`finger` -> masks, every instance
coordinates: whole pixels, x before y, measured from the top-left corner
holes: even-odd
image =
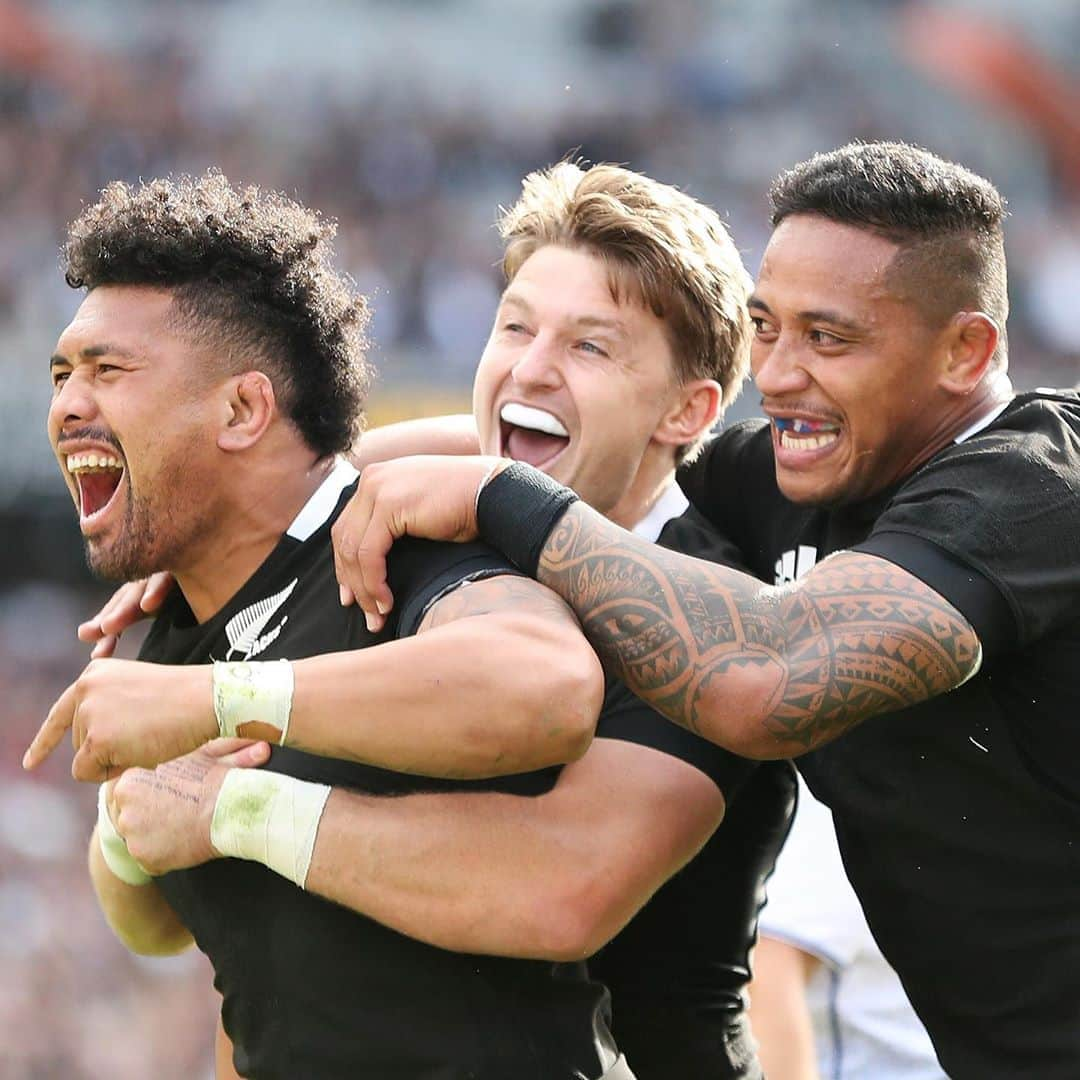
[[[106,658],[113,656],[119,641],[119,635],[113,634],[108,634],[101,637],[93,647],[90,654],[91,659]]]
[[[93,752],[89,744],[84,742],[73,758],[71,772],[73,779],[83,782],[100,782],[117,778],[120,774],[120,770],[110,766],[110,763],[100,761]]]
[[[148,580],[140,604],[143,613],[148,614],[158,611],[174,587],[174,578],[167,572],[153,574]]]
[[[113,605],[98,618],[103,633],[119,634],[144,617],[145,613],[140,606],[147,584],[146,580],[138,580],[122,587],[115,596]]]
[[[271,750],[270,745],[264,741],[254,741],[219,758],[217,764],[244,768],[257,767],[263,764],[269,759]]]
[[[379,518],[373,517],[369,523],[356,552],[355,562],[360,581],[359,587],[353,579],[349,581],[357,602],[364,611],[370,629],[380,628],[393,605],[393,597],[387,582],[386,559],[389,551],[398,535],[389,525]]]
[[[127,583],[117,588],[94,616],[80,625],[78,629],[78,638],[88,643],[96,642],[106,631],[102,629],[102,621],[112,613],[118,605],[124,602],[131,583]]]
[[[222,758],[230,754],[258,744],[260,740],[238,737],[223,737],[211,740],[201,747],[201,751],[216,759]]]
[[[76,707],[76,684],[72,683],[54,704],[24,755],[22,764],[24,769],[33,769],[49,756],[63,738],[65,733],[72,724]]]

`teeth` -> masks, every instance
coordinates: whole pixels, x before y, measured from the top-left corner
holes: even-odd
[[[123,466],[119,458],[111,454],[91,453],[69,454],[66,459],[67,470],[71,473],[93,469],[122,470]]]
[[[814,436],[796,435],[788,431],[781,431],[780,436],[780,443],[783,448],[808,451],[824,447],[835,441],[838,436],[838,432],[828,432]]]
[[[569,433],[562,423],[553,415],[543,410],[516,403],[506,403],[500,411],[500,419],[517,427],[521,427],[542,432],[550,435],[568,438]]]

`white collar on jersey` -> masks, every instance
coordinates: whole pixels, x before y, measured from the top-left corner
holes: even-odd
[[[338,457],[332,469],[300,511],[287,530],[287,536],[302,542],[307,540],[319,528],[325,523],[336,506],[342,491],[357,478],[358,472],[352,464],[342,457]]]
[[[1011,396],[1008,400],[994,407],[985,415],[954,438],[954,443],[959,444],[981,431],[992,423],[1012,402]]]
[[[669,521],[682,515],[690,505],[687,498],[677,483],[673,479],[647,514],[631,530],[634,534],[655,543],[663,528]]]

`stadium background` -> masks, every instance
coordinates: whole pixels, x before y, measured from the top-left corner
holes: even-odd
[[[1008,197],[1012,367],[1018,387],[1075,383],[1080,368],[1080,6],[1072,0],[960,0],[935,6],[892,0],[662,0],[306,0],[301,18],[287,0],[139,2],[135,0],[0,0],[0,423],[7,466],[0,473],[0,1071],[5,1078],[209,1077],[213,997],[202,959],[140,960],[116,945],[97,913],[83,867],[94,793],[69,781],[67,751],[32,778],[19,770],[21,753],[48,706],[86,660],[73,628],[106,594],[84,573],[74,516],[43,432],[48,397],[47,356],[78,302],[58,274],[57,249],[64,226],[106,181],[221,166],[231,178],[287,191],[340,220],[339,259],[374,301],[373,355],[381,374],[369,407],[372,421],[467,408],[470,374],[482,347],[499,289],[494,210],[514,199],[523,173],[567,155],[620,162],[682,187],[720,209],[753,270],[767,234],[764,192],[776,170],[854,137],[914,140],[990,176]],[[735,409],[752,413],[756,399],[747,392]]]

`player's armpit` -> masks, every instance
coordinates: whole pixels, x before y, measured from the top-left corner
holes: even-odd
[[[965,618],[946,600],[908,572],[884,559],[857,552],[837,553],[791,586],[771,587],[741,573],[649,545],[611,525],[582,504],[575,504],[564,516],[544,547],[540,577],[572,605],[593,645],[633,691],[677,723],[743,756],[766,758],[795,756],[824,744],[863,719],[916,704],[958,686],[978,670],[981,653],[977,637]]]

